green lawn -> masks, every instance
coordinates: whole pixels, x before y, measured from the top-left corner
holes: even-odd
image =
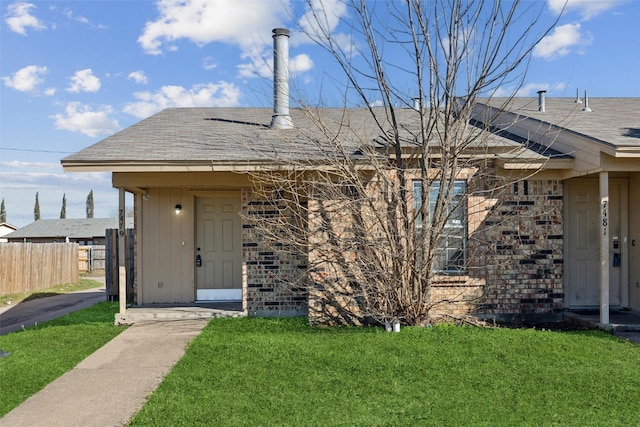
[[[405,328],[398,334],[385,333],[380,329],[332,328],[309,328],[302,319],[215,319],[191,344],[186,354],[151,397],[149,402],[132,421],[132,425],[193,426],[223,425],[302,426],[505,425],[640,426],[640,346],[620,340],[606,333],[594,331],[563,332],[442,326],[431,328]]]
[[[39,324],[25,330],[0,336],[0,349],[11,354],[7,357],[0,358],[0,416],[5,414],[52,381],[75,366],[86,357],[105,344],[126,328],[114,326],[114,315],[118,310],[118,303],[104,302],[88,308],[77,311],[57,319]]]

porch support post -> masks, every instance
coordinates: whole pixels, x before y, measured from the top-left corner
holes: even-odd
[[[119,254],[118,259],[118,277],[119,289],[118,293],[119,297],[119,310],[120,314],[124,314],[126,311],[126,302],[127,298],[126,293],[126,280],[123,280],[122,276],[120,273],[120,265],[121,259],[124,259],[125,249],[126,219],[125,195],[125,191],[123,188],[119,188],[119,211],[118,217],[119,221],[118,242],[118,250]]]
[[[609,224],[610,220],[609,213],[609,183],[608,172],[599,172],[600,217],[600,228],[601,230],[599,239],[600,247],[600,322],[603,326],[609,324],[609,240]]]

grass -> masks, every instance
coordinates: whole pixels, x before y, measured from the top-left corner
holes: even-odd
[[[0,296],[0,305],[4,306],[9,305],[17,304],[23,301],[27,301],[33,299],[41,298],[78,291],[105,286],[99,282],[92,280],[83,278],[77,283],[67,283],[58,285],[45,289],[34,291],[10,294]]]
[[[302,319],[248,319],[215,319],[190,345],[187,352],[131,423],[135,426],[164,425],[179,426],[250,425],[271,426],[339,426],[470,425],[503,426],[522,425],[541,426],[640,425],[640,414],[636,397],[640,395],[640,347],[600,331],[556,332],[527,329],[484,329],[465,327],[404,328],[399,334],[388,334],[379,329],[333,328],[309,328]]]
[[[21,331],[0,336],[0,348],[11,355],[0,359],[0,417],[5,414],[52,381],[75,366],[85,358],[125,329],[113,325],[114,314],[118,311],[118,303],[104,302],[88,308],[74,312],[54,320],[41,323],[34,327]]]

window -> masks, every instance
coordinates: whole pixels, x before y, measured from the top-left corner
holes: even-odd
[[[433,271],[449,274],[459,274],[465,272],[466,256],[466,245],[467,223],[465,196],[466,182],[462,180],[455,180],[447,209],[448,218],[442,232],[437,241],[434,256]],[[429,190],[429,215],[432,217],[440,188],[440,181],[434,181]],[[420,210],[422,202],[422,181],[413,181],[413,190],[414,209]],[[416,228],[421,230],[423,226],[422,216],[418,216],[416,220]]]

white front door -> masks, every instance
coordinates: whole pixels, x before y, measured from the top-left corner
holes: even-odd
[[[599,206],[599,189],[597,180],[576,180],[567,182],[567,230],[565,267],[566,282],[566,297],[570,308],[599,308],[600,296]],[[610,306],[618,306],[622,305],[622,285],[623,269],[628,268],[623,262],[623,251],[626,246],[621,212],[626,203],[626,181],[611,181],[609,188],[609,244]]]
[[[226,193],[217,197],[197,198],[197,215],[196,263],[197,301],[242,301],[242,259],[240,207],[240,193]]]

